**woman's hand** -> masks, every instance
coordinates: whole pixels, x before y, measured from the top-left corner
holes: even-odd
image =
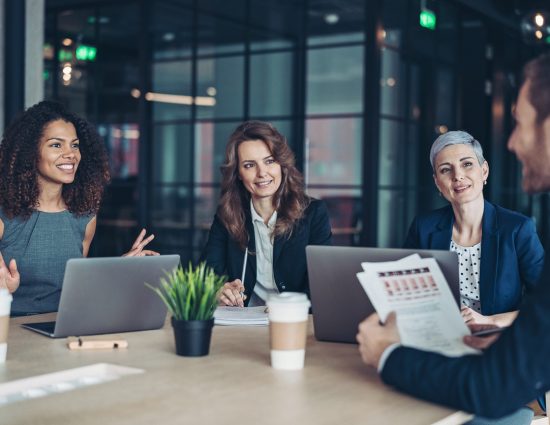
[[[16,291],[19,286],[20,282],[20,275],[17,269],[17,265],[15,259],[12,259],[9,264],[9,266],[5,263],[0,252],[0,288],[7,288],[10,293]]]
[[[485,316],[477,312],[466,306],[462,306],[461,310],[461,314],[464,321],[470,328],[474,325],[496,325],[496,324],[491,316]]]
[[[244,300],[246,300],[246,296],[244,293],[245,289],[243,284],[239,278],[235,280],[230,282],[225,283],[221,291],[220,295],[219,304],[223,306],[233,306],[244,307]]]
[[[155,251],[142,249],[150,242],[154,239],[154,233],[144,239],[146,233],[146,229],[142,229],[135,241],[130,251],[122,255],[125,256],[150,256],[159,255],[159,253]]]

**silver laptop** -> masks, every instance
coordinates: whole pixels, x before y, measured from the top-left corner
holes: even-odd
[[[144,284],[147,283],[158,288],[161,278],[178,266],[180,259],[179,255],[163,255],[159,256],[90,258],[68,260],[65,271],[58,313],[55,322],[26,323],[20,326],[54,338],[62,337],[150,330],[162,327],[166,318],[167,308],[155,292]]]
[[[357,333],[359,323],[375,311],[357,278],[356,274],[362,271],[361,262],[378,262],[398,260],[406,256],[417,253],[423,258],[432,257],[436,259],[447,281],[459,308],[460,299],[458,267],[458,257],[456,253],[448,251],[353,247],[323,246],[306,246],[306,252],[315,337],[319,340],[324,341],[356,343],[355,337]]]

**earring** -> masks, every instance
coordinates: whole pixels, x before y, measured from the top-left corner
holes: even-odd
[[[484,180],[483,184],[484,186],[487,185],[487,180]]]

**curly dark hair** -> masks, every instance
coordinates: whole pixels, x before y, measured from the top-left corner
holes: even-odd
[[[305,194],[303,177],[295,166],[295,157],[284,136],[270,123],[259,121],[247,121],[238,126],[230,137],[226,147],[225,160],[221,167],[222,177],[221,196],[218,208],[218,216],[233,239],[237,241],[243,250],[247,247],[248,239],[245,223],[245,211],[250,208],[250,195],[239,178],[238,146],[245,141],[260,140],[265,142],[276,162],[280,163],[282,174],[282,180],[280,186],[272,198],[273,206],[277,211],[277,220],[272,236],[290,236],[295,224],[303,217],[304,213],[310,202],[310,198]]]
[[[47,125],[54,121],[61,120],[74,125],[80,144],[81,159],[73,183],[63,185],[62,196],[69,211],[77,215],[97,214],[104,189],[110,178],[107,153],[104,144],[94,127],[86,120],[68,111],[62,104],[52,101],[43,101],[29,108],[15,119],[5,131],[0,147],[0,205],[8,218],[19,217],[28,218],[38,206],[39,188],[37,176],[38,170],[40,140]]]

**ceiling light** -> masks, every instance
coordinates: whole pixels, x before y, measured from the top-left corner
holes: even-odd
[[[333,25],[339,22],[340,18],[338,14],[333,13],[329,13],[328,15],[327,13],[324,17],[325,22],[330,25]]]
[[[195,104],[201,106],[216,106],[216,99],[211,97],[197,96],[194,99],[192,96],[182,95],[167,94],[163,93],[147,92],[145,95],[145,99],[152,102],[157,102],[175,104],[190,105]]]
[[[162,35],[162,37],[163,41],[168,42],[170,42],[174,40],[175,38],[175,34],[172,32],[167,32]]]
[[[440,126],[436,126],[436,132],[440,134],[443,134],[448,132],[448,127],[445,125],[438,125]]]
[[[520,25],[521,32],[524,40],[527,43],[535,44],[544,43],[546,38],[550,36],[550,13],[542,10],[533,11],[523,16]]]

